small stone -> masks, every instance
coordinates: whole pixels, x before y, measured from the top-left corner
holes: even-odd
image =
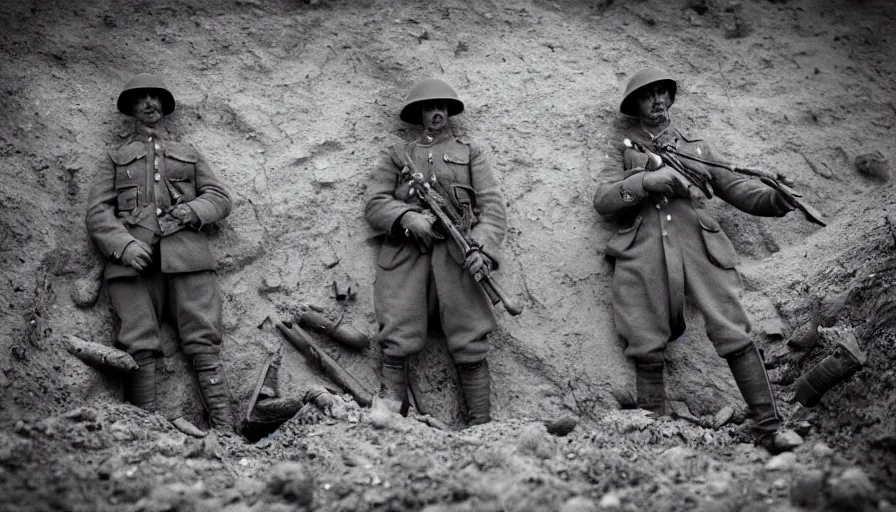
[[[830,502],[835,510],[862,510],[871,509],[871,506],[877,502],[875,486],[861,468],[853,467],[847,469],[838,477],[833,477],[828,480]]]
[[[784,429],[775,433],[773,440],[773,445],[776,452],[783,452],[790,451],[803,444],[804,441],[800,435],[793,431],[788,429]]]
[[[79,407],[68,412],[63,415],[64,418],[78,422],[88,422],[86,421],[94,422],[97,418],[97,413],[95,409],[88,407]]]
[[[765,469],[771,471],[785,471],[790,469],[796,462],[796,454],[789,452],[782,453],[771,458],[765,465]]]
[[[735,413],[735,409],[731,405],[726,405],[715,414],[712,421],[712,425],[714,429],[718,429],[728,423],[733,417]]]
[[[855,164],[856,168],[859,173],[886,181],[890,176],[890,172],[887,158],[879,151],[873,151],[875,152],[860,155],[856,157]]]
[[[791,487],[790,496],[791,502],[797,506],[817,510],[820,508],[824,493],[824,483],[825,475],[823,471],[816,469],[810,469],[801,472],[795,477]]]
[[[801,436],[806,436],[811,432],[812,426],[808,421],[801,421],[794,427],[794,431]]]
[[[812,446],[812,452],[816,457],[821,458],[826,458],[831,456],[835,451],[826,444],[822,442],[818,442]]]
[[[560,508],[559,512],[593,512],[597,507],[593,500],[582,496],[575,496],[575,497],[568,499]]]
[[[544,423],[548,433],[561,437],[565,436],[574,430],[578,422],[578,418],[571,415],[567,415],[552,420],[546,421]]]
[[[622,505],[621,500],[618,495],[614,492],[607,492],[601,499],[598,506],[601,510],[613,510],[620,509]]]
[[[267,488],[273,495],[281,496],[286,500],[299,505],[308,506],[313,502],[313,477],[303,464],[295,461],[281,461],[271,468],[268,479]]]

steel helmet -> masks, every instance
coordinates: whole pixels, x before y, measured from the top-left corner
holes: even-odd
[[[626,87],[619,109],[621,113],[627,115],[635,117],[639,115],[638,109],[634,102],[633,95],[638,89],[657,82],[666,82],[669,88],[670,100],[670,107],[674,102],[677,89],[677,84],[668,73],[663,70],[656,68],[647,68],[636,73],[629,81]]]
[[[147,73],[140,73],[131,78],[125,85],[117,100],[117,107],[119,111],[129,116],[133,115],[132,110],[133,100],[138,93],[151,91],[157,94],[162,104],[163,115],[170,115],[175,109],[175,101],[172,94],[161,80],[157,76]]]
[[[413,86],[407,96],[400,112],[400,117],[403,121],[414,124],[420,124],[420,103],[433,100],[440,100],[446,103],[449,116],[460,114],[464,110],[464,106],[463,102],[459,100],[456,92],[450,85],[441,79],[433,78],[429,78],[420,81]]]

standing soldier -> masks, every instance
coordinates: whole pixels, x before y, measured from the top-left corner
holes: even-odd
[[[178,331],[185,354],[191,357],[211,426],[226,431],[234,430],[229,393],[219,358],[222,339],[222,300],[214,271],[215,261],[202,228],[227,216],[232,208],[228,191],[196,149],[169,136],[161,120],[175,110],[175,99],[159,78],[146,73],[136,75],[126,84],[117,101],[118,111],[135,118],[135,131],[125,143],[109,153],[90,191],[86,221],[88,231],[107,260],[105,276],[112,305],[120,320],[118,344],[133,356],[139,367],[130,380],[130,402],[151,412],[156,409],[155,359],[160,351],[160,322],[167,305]],[[174,425],[189,435],[206,435],[181,417],[173,420]]]
[[[496,328],[496,319],[489,300],[472,275],[498,269],[498,250],[505,234],[506,222],[504,200],[483,149],[479,146],[454,136],[448,122],[449,116],[460,114],[465,107],[451,86],[439,79],[424,79],[411,88],[399,116],[408,123],[421,124],[424,129],[416,140],[391,147],[384,153],[370,176],[365,216],[371,226],[386,236],[378,256],[374,290],[375,308],[380,330],[377,337],[383,352],[382,375],[382,396],[389,407],[405,415],[409,406],[407,387],[407,358],[424,348],[429,316],[437,309],[450,352],[456,364],[469,425],[490,422],[489,369],[486,358],[490,346],[486,336]],[[412,168],[419,171],[427,184],[435,178],[436,186],[458,210],[466,213],[470,237],[476,244],[465,255],[445,235],[433,216],[407,191]]]
[[[726,359],[736,382],[757,423],[761,442],[780,445],[780,418],[760,354],[749,336],[750,325],[740,300],[743,284],[736,268],[736,252],[717,222],[703,208],[701,191],[676,170],[664,164],[657,154],[620,147],[619,162],[603,170],[593,204],[599,214],[620,223],[621,229],[608,243],[606,256],[616,259],[611,289],[615,326],[626,345],[625,354],[635,361],[637,406],[664,415],[665,401],[663,378],[665,346],[684,332],[683,305],[686,296],[704,313],[707,335],[720,356]],[[635,142],[635,147],[668,148],[707,161],[720,161],[708,143],[684,134],[672,124],[668,110],[674,102],[678,84],[663,70],[648,69],[636,73],[629,81],[619,108],[622,114],[638,118],[639,123],[617,137],[620,144],[625,137]],[[761,216],[783,216],[795,208],[788,198],[774,189],[725,169],[689,161],[689,167],[702,176],[720,198],[744,212]]]

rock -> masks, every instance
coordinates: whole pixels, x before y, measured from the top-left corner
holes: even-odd
[[[598,505],[600,510],[616,510],[621,509],[622,505],[621,500],[618,495],[614,492],[607,492],[601,499]]]
[[[731,405],[726,405],[715,414],[712,421],[712,426],[714,429],[718,429],[728,423],[733,417],[735,413],[735,409]]]
[[[30,461],[33,450],[33,444],[31,440],[22,438],[14,435],[10,435],[0,432],[0,465],[4,465],[10,467],[18,467],[25,464]]]
[[[301,463],[294,461],[282,461],[271,468],[268,478],[267,490],[272,494],[283,498],[298,505],[309,506],[313,501],[313,478],[307,468]]]
[[[545,428],[542,424],[533,424],[525,427],[518,437],[517,447],[520,452],[531,454],[542,459],[551,459],[556,453],[556,448],[552,438],[550,438]]]
[[[816,457],[823,458],[830,457],[835,451],[826,444],[822,442],[819,442],[812,446],[812,452]]]
[[[797,447],[802,445],[804,441],[801,436],[792,430],[787,429],[783,429],[775,433],[773,440],[773,447],[776,453],[791,451]]]
[[[576,496],[569,499],[563,504],[559,510],[559,512],[593,512],[597,507],[593,500],[582,496]]]
[[[847,469],[837,477],[828,478],[830,505],[837,510],[852,510],[859,511],[869,509],[877,502],[876,493],[876,488],[862,469],[857,467]]]
[[[890,172],[887,158],[879,151],[856,156],[855,165],[857,171],[861,174],[883,180],[888,180],[890,176]]]
[[[566,416],[543,422],[549,434],[551,434],[562,437],[572,432],[578,423],[578,418],[571,415],[564,415]]]
[[[810,422],[806,421],[801,421],[794,427],[794,431],[799,435],[803,437],[807,435],[811,432],[812,426]]]
[[[796,475],[792,484],[790,492],[790,498],[792,503],[797,506],[815,510],[820,509],[824,498],[824,487],[825,473],[817,469],[810,469],[803,471]]]
[[[95,409],[88,407],[79,407],[63,414],[64,418],[78,422],[95,422],[98,416]]]
[[[790,452],[786,452],[772,457],[765,465],[765,469],[769,471],[785,471],[791,469],[796,462],[796,454]]]

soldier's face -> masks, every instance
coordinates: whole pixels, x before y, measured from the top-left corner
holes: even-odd
[[[162,103],[158,96],[151,93],[142,93],[134,100],[133,111],[134,118],[140,123],[148,125],[155,125],[163,118]]]
[[[666,120],[668,116],[668,108],[671,101],[671,96],[666,84],[661,83],[643,87],[637,91],[635,97],[641,118],[652,123],[658,123]]]
[[[443,103],[431,102],[426,102],[421,106],[422,125],[426,130],[435,131],[441,130],[447,125],[448,117],[447,105]]]

